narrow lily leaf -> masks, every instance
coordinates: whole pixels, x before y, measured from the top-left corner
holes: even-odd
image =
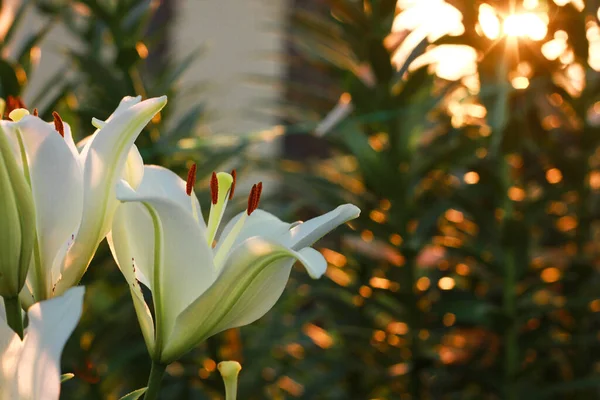
[[[62,374],[60,378],[60,383],[63,383],[73,378],[74,378],[75,375],[72,373],[64,373],[66,374]]]
[[[136,390],[120,398],[120,400],[136,400],[138,399],[146,392],[147,388],[143,388]]]
[[[313,274],[318,277],[325,271],[327,264],[322,255],[314,249],[306,248],[296,252],[274,242],[258,237],[252,237],[237,247],[227,260],[220,275],[208,290],[179,315],[173,332],[167,339],[162,361],[168,362],[176,359],[207,338],[226,329],[246,325],[258,319],[271,309],[281,295],[287,283],[292,265],[298,260]]]

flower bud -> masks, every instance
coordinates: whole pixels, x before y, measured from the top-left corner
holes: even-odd
[[[3,126],[0,124],[0,295],[7,298],[18,296],[25,282],[31,259],[35,238],[35,211],[31,190],[22,171],[17,162]]]

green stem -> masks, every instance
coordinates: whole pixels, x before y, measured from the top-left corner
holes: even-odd
[[[147,389],[146,394],[145,392],[144,400],[153,400],[158,399],[158,394],[159,394],[161,382],[165,372],[166,366],[153,361],[148,382]]]
[[[8,298],[4,298],[4,302],[6,313],[8,325],[12,328],[14,332],[18,334],[21,339],[23,339],[23,320],[21,312],[21,305],[18,296]]]

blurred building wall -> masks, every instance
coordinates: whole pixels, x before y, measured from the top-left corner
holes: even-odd
[[[162,0],[172,2],[175,14],[171,34],[171,53],[179,60],[198,48],[205,45],[206,51],[189,69],[182,79],[181,85],[187,86],[197,83],[203,83],[204,89],[186,98],[186,104],[177,104],[182,112],[188,104],[205,103],[209,111],[207,129],[214,133],[244,133],[270,128],[278,122],[273,113],[265,115],[264,110],[278,101],[281,93],[278,81],[283,71],[282,54],[283,48],[282,33],[288,0]],[[40,90],[43,83],[65,64],[59,50],[65,46],[76,46],[64,28],[56,26],[43,44],[40,64],[30,84],[25,100]],[[30,13],[24,25],[32,28],[42,26],[41,17]],[[251,76],[262,76],[260,84],[251,82]],[[11,4],[19,0],[10,0]]]

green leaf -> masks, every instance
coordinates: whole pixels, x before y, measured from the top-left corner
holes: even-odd
[[[120,400],[135,400],[139,399],[146,391],[147,389],[146,387],[134,391],[120,398]]]

